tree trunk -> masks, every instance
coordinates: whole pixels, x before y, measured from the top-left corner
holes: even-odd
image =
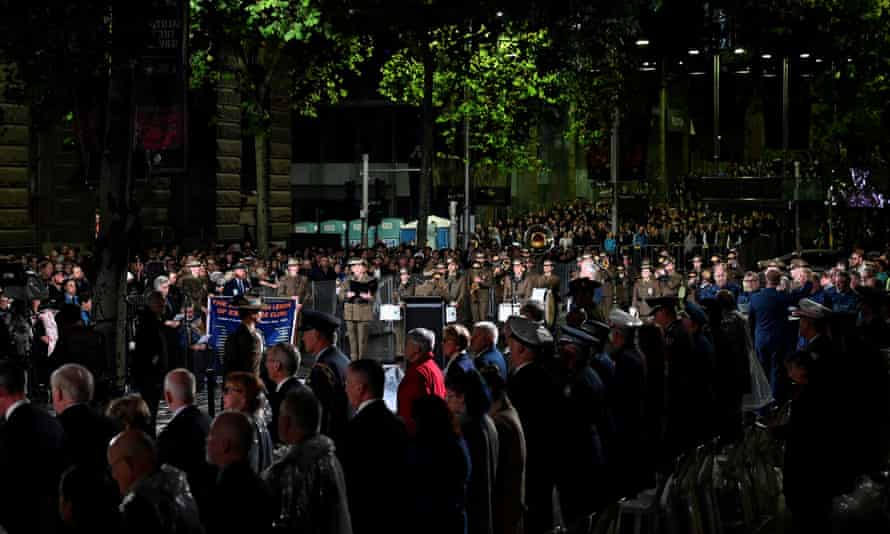
[[[432,97],[433,91],[434,58],[428,44],[424,49],[423,58],[424,90],[422,111],[423,133],[423,142],[421,175],[419,185],[418,221],[416,243],[418,248],[426,246],[427,228],[427,218],[430,213],[430,197],[432,186],[432,170],[434,145],[433,134],[434,122]]]
[[[267,136],[265,132],[255,134],[254,141],[257,196],[256,217],[256,232],[258,253],[263,257],[266,257],[268,253],[268,238],[269,234],[268,213],[268,184],[266,172],[267,152]]]
[[[132,180],[134,117],[134,66],[113,68],[109,86],[104,141],[105,146],[99,187],[100,233],[96,243],[97,280],[95,285],[93,314],[96,331],[104,335],[109,373],[116,377],[120,386],[126,375],[127,368],[126,353],[126,323],[127,319],[125,298],[126,270],[129,251],[127,234],[134,227],[135,215],[131,212],[129,198]],[[84,221],[92,226],[95,221]]]

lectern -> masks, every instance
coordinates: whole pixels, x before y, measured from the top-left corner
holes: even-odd
[[[405,334],[415,328],[425,328],[430,330],[436,335],[436,341],[433,351],[437,363],[444,368],[443,358],[441,352],[441,337],[445,322],[445,302],[443,298],[437,296],[425,297],[406,297],[401,298],[405,304]]]

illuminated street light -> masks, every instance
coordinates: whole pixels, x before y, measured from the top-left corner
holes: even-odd
[[[650,41],[646,39],[639,39],[634,43],[639,47],[645,47],[649,45]]]
[[[806,59],[810,58],[810,54],[808,53],[802,53],[798,56],[802,59]]]
[[[504,16],[504,13],[502,11],[498,11],[496,14],[497,18],[498,16],[499,18]]]
[[[772,58],[772,55],[767,53],[765,53],[761,55],[761,58],[767,60]]]
[[[700,51],[696,49],[690,49],[688,52],[688,54],[693,56],[701,54],[700,53]]]
[[[738,55],[742,55],[746,52],[744,48],[737,48],[734,50],[734,54]]]

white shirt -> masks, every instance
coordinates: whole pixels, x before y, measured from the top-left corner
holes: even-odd
[[[381,399],[368,399],[359,404],[354,413],[353,416],[354,417],[367,406],[372,403]]]
[[[171,421],[180,413],[186,408],[190,406],[189,403],[178,408],[172,413],[171,417]]]
[[[29,402],[26,398],[21,400],[17,401],[10,405],[7,409],[5,413],[5,418],[7,422],[15,410],[22,405],[26,404]]]

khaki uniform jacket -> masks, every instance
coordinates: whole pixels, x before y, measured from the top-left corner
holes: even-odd
[[[402,303],[403,297],[408,297],[415,296],[415,286],[414,282],[409,280],[408,284],[401,284],[397,285],[393,292],[393,300],[392,304],[398,304]]]
[[[662,280],[661,286],[662,296],[677,296],[681,287],[684,285],[684,277],[675,271],[674,273]]]
[[[480,269],[471,269],[467,276],[467,290],[471,302],[489,302],[489,288],[492,287],[492,273],[487,269],[484,268]],[[477,277],[481,278],[481,282],[478,283],[478,290],[473,290],[474,279]]]
[[[464,304],[467,294],[467,286],[465,278],[463,275],[458,274],[454,276],[446,277],[445,282],[447,289],[448,296],[446,300],[450,303],[456,303],[457,308],[460,309]]]
[[[661,287],[658,281],[653,279],[646,281],[641,280],[635,282],[633,293],[632,305],[638,309],[641,317],[648,316],[651,310],[649,306],[646,302],[646,298],[658,297],[662,296],[661,291]]]
[[[439,296],[446,300],[448,299],[448,288],[443,282],[434,280],[425,280],[415,288],[414,296],[420,297]]]
[[[534,287],[533,282],[529,277],[524,275],[519,281],[512,275],[503,279],[503,302],[510,302],[514,301],[519,302],[526,300],[531,296]]]
[[[307,277],[302,275],[292,276],[288,275],[280,279],[278,282],[277,296],[282,297],[298,297],[300,304],[304,306],[311,306],[312,294],[311,282]]]
[[[350,278],[344,282],[340,290],[338,297],[344,304],[344,321],[370,321],[374,319],[373,314],[373,298],[369,301],[364,301],[356,295],[356,303],[349,302],[346,298],[346,294],[350,291],[351,283],[354,279]],[[368,283],[373,279],[366,275],[356,281],[360,283]]]

